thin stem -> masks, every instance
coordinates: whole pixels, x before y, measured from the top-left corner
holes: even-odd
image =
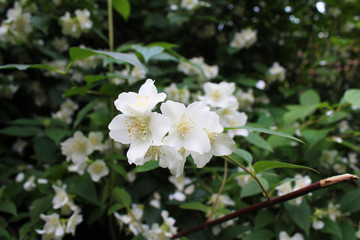
[[[195,232],[212,226],[220,224],[226,221],[240,216],[275,204],[282,203],[301,196],[319,189],[325,188],[327,187],[344,181],[357,180],[360,178],[355,175],[349,174],[342,174],[344,175],[335,176],[324,179],[293,192],[268,200],[261,202],[255,204],[239,210],[212,221],[206,222],[192,228],[179,233],[172,236],[171,239],[175,239]]]
[[[244,166],[231,157],[229,156],[224,156],[229,159],[230,159],[230,160],[241,168],[251,176],[258,184],[263,192],[265,196],[268,200],[271,200],[271,197],[270,196],[260,181],[257,177],[256,174],[250,171]]]
[[[220,198],[220,196],[222,192],[226,182],[228,169],[227,159],[225,157],[224,159],[224,174],[223,178],[222,183],[218,192],[215,200],[212,207],[211,211],[208,216],[208,220],[206,221],[210,221],[212,216],[214,212],[218,202]]]

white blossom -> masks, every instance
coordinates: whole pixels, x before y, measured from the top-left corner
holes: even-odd
[[[65,190],[66,189],[66,185],[64,185],[61,187],[55,186],[57,185],[52,185],[53,190],[55,191],[55,195],[53,199],[52,200],[53,208],[56,209],[57,209],[65,205],[69,202],[69,198],[68,195]]]
[[[75,9],[75,14],[78,21],[81,29],[84,30],[86,30],[91,29],[93,24],[91,20],[90,19],[90,11],[86,9],[82,10],[77,9],[76,11]]]
[[[268,78],[269,82],[272,82],[277,80],[282,81],[283,81],[285,80],[285,76],[286,72],[285,68],[281,66],[278,62],[274,62],[272,66],[269,68],[268,73]]]
[[[76,211],[71,215],[71,216],[68,221],[65,229],[66,233],[71,233],[74,237],[75,235],[76,226],[80,224],[83,220],[83,216]]]
[[[92,181],[97,182],[103,177],[109,174],[109,170],[104,161],[100,160],[96,160],[90,164],[87,169],[87,172],[90,174]]]
[[[235,90],[235,83],[221,82],[219,84],[207,82],[203,86],[205,92],[205,96],[201,96],[198,98],[202,101],[206,102],[209,106],[214,107],[225,108],[234,104],[237,100],[233,93]]]
[[[290,237],[285,231],[281,231],[279,235],[279,240],[302,240],[305,238],[299,233],[297,233]]]
[[[233,39],[231,43],[230,44],[231,47],[240,49],[244,48],[248,48],[255,44],[255,43],[257,40],[257,31],[250,28],[245,28],[247,29],[243,29],[242,31],[235,34]]]
[[[36,230],[37,233],[43,235],[52,235],[52,234],[56,237],[63,237],[65,232],[64,230],[64,226],[60,223],[59,215],[57,213],[53,213],[49,215],[40,214],[40,218],[45,221],[45,224],[43,229],[41,230]]]

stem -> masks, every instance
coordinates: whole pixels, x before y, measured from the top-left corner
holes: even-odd
[[[229,159],[230,159],[230,160],[241,168],[251,176],[258,184],[263,192],[265,196],[268,200],[271,200],[271,198],[266,190],[260,181],[257,177],[256,174],[250,171],[244,166],[232,158],[233,157],[228,156],[224,156]]]
[[[227,177],[227,171],[228,169],[227,160],[225,157],[224,162],[224,174],[221,186],[218,193],[217,194],[216,198],[213,204],[211,211],[208,216],[208,220],[207,220],[208,222],[211,221],[211,218],[214,212],[218,202],[221,194],[225,185]]]
[[[192,233],[221,223],[226,221],[248,213],[254,211],[276,204],[285,202],[292,199],[302,196],[313,191],[327,187],[344,181],[357,180],[360,178],[356,175],[348,174],[344,174],[342,175],[335,176],[324,179],[293,192],[268,200],[261,202],[255,204],[239,210],[212,221],[206,222],[197,226],[174,235],[173,235],[171,239],[179,238],[179,237],[187,235]]]
[[[114,38],[113,23],[112,0],[108,0],[107,3],[108,3],[107,7],[108,17],[108,33],[109,47],[109,51],[112,52],[114,48]],[[110,171],[110,175],[109,194],[109,207],[111,207],[113,203],[113,198],[112,191],[114,187],[115,178],[115,174],[113,169],[111,167]],[[116,240],[117,239],[115,230],[114,225],[114,220],[111,214],[109,217],[109,228],[112,240]],[[113,118],[115,114],[114,104],[113,103],[112,99],[110,99],[110,112],[111,116],[109,117]],[[114,151],[114,142],[115,141],[111,140],[111,145],[110,150],[112,154]],[[109,72],[113,72],[114,71],[112,62],[109,65]]]

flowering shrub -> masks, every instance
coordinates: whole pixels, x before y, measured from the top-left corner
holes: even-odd
[[[254,204],[290,194],[324,178],[343,173],[359,174],[359,116],[360,100],[358,44],[360,2],[350,0],[336,3],[330,0],[301,2],[277,1],[218,1],[178,0],[145,2],[140,0],[74,1],[0,0],[1,23],[0,28],[0,138],[1,144],[0,183],[0,239],[168,239],[202,223],[209,223]],[[201,231],[185,235],[181,239],[343,239],[360,239],[359,217],[360,205],[358,182],[345,182],[335,186],[297,197],[286,202],[218,223]]]

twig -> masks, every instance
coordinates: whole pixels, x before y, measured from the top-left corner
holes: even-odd
[[[268,200],[261,202],[255,204],[226,215],[222,217],[199,225],[187,230],[181,232],[177,234],[173,235],[171,239],[179,238],[179,237],[187,235],[205,228],[207,228],[237,217],[263,208],[290,200],[314,191],[320,189],[345,181],[358,180],[359,178],[358,176],[350,174],[344,174],[340,175],[331,177],[324,179],[305,187],[293,192]]]

